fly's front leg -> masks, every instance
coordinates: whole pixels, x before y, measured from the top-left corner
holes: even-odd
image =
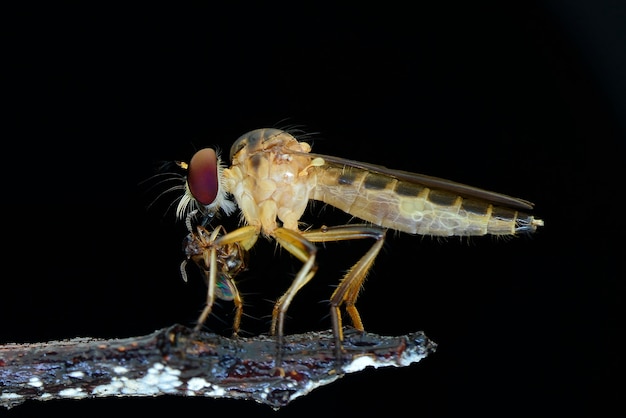
[[[252,226],[245,226],[220,237],[216,238],[219,235],[219,227],[215,229],[207,241],[211,244],[209,251],[204,252],[203,257],[204,265],[209,269],[203,268],[208,288],[206,304],[198,320],[195,331],[199,331],[212,311],[212,307],[216,296],[217,276],[218,272],[217,263],[217,247],[235,243],[240,243],[245,250],[249,249],[253,246],[257,239],[259,234],[258,229]],[[237,334],[243,309],[243,302],[235,286],[234,288],[234,302],[236,309],[235,320],[233,326],[234,334]]]
[[[350,317],[354,327],[360,331],[364,331],[362,321],[355,305],[359,292],[366,277],[383,245],[386,230],[379,227],[363,224],[356,225],[346,225],[331,227],[325,227],[304,232],[305,238],[312,242],[327,242],[371,238],[377,240],[374,244],[348,272],[341,281],[339,285],[333,293],[330,300],[332,327],[339,356],[342,347],[343,337],[342,321],[340,308],[344,303],[347,312]]]
[[[215,291],[217,283],[217,259],[216,248],[212,247],[208,252],[205,252],[204,263],[208,268],[203,269],[208,289],[205,307],[202,312],[194,329],[196,332],[199,331],[211,312],[213,304],[215,300]]]
[[[233,302],[235,306],[236,311],[235,316],[233,323],[233,337],[236,337],[238,334],[242,316],[243,310],[243,301],[239,293],[238,289],[234,286]]]
[[[214,278],[212,273],[213,269],[204,271],[208,286],[207,301],[198,321],[194,331],[199,331],[204,323],[205,323],[212,310],[212,307],[216,297],[217,275],[216,273]],[[232,336],[237,337],[241,323],[241,319],[243,312],[243,301],[235,284],[231,282],[232,288],[231,287],[232,295],[232,300],[235,306],[235,316],[233,322],[233,331]],[[211,280],[215,280],[215,284],[211,284]]]

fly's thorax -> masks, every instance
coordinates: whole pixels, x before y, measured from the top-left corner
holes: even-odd
[[[248,132],[237,139],[232,147],[230,156],[233,165],[241,165],[254,154],[259,153],[271,152],[277,155],[285,155],[291,151],[302,152],[309,153],[311,148],[309,144],[304,142],[300,142],[292,135],[288,132],[272,128],[263,128]]]
[[[310,191],[312,187],[308,170],[312,159],[306,155],[310,150],[309,144],[297,141],[293,136],[283,131],[274,130],[274,134],[263,142],[258,140],[257,136],[263,134],[255,131],[254,140],[249,140],[249,146],[244,146],[233,157],[233,166],[223,172],[227,186],[235,198],[247,223],[251,225],[259,225],[265,233],[270,235],[277,226],[276,219],[280,220],[286,228],[297,229],[298,222],[305,210],[308,203]]]

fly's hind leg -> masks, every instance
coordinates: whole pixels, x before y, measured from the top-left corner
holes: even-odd
[[[340,310],[343,303],[355,327],[361,331],[365,330],[355,305],[359,292],[365,278],[384,242],[385,229],[379,227],[362,224],[364,225],[347,225],[332,227],[324,227],[320,229],[301,232],[283,228],[276,229],[273,234],[279,245],[304,263],[288,289],[278,300],[274,306],[270,333],[276,336],[277,347],[276,368],[277,372],[281,373],[281,367],[284,336],[284,326],[285,316],[290,304],[299,290],[312,279],[317,270],[316,261],[317,249],[313,242],[327,242],[369,238],[373,238],[377,241],[371,248],[347,273],[331,297],[331,315],[335,340],[336,360],[340,365],[341,361],[343,334]]]
[[[356,224],[322,228],[302,233],[310,242],[328,242],[372,238],[376,240],[373,246],[349,270],[331,296],[330,301],[330,311],[333,331],[335,339],[336,358],[339,359],[343,350],[343,337],[342,318],[340,309],[343,304],[354,326],[358,331],[364,331],[363,324],[355,304],[365,279],[384,243],[386,229],[364,224]]]

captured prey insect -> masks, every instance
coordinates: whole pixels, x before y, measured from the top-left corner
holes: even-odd
[[[245,269],[248,254],[237,241],[222,245],[219,239],[226,234],[226,230],[220,226],[211,231],[200,225],[193,227],[188,219],[189,233],[184,241],[183,248],[187,258],[181,263],[180,269],[183,279],[187,281],[186,267],[189,260],[193,261],[201,270],[208,288],[206,305],[201,314],[195,327],[196,331],[200,330],[210,314],[215,300],[233,301],[235,308],[235,314],[233,322],[233,336],[237,335],[239,331],[243,309],[243,301],[234,280],[235,276]]]
[[[243,226],[218,238],[221,246],[240,245],[245,252],[254,245],[260,235],[272,239],[303,263],[290,286],[274,304],[270,334],[276,336],[278,344],[282,344],[286,312],[298,291],[314,277],[317,268],[315,243],[371,238],[375,243],[347,272],[330,298],[330,314],[338,352],[343,342],[341,309],[343,305],[355,329],[365,331],[355,304],[366,276],[383,245],[386,231],[391,229],[411,234],[438,236],[511,235],[534,232],[544,222],[528,214],[534,205],[528,201],[438,178],[332,156],[312,153],[310,145],[297,139],[287,131],[271,128],[252,130],[238,138],[230,149],[230,166],[226,167],[214,149],[204,148],[195,153],[188,165],[184,194],[178,203],[177,214],[182,220],[189,211],[197,210],[210,220],[221,209],[227,216],[240,208]],[[300,220],[310,200],[322,201],[366,222],[359,224],[351,224],[300,230]]]

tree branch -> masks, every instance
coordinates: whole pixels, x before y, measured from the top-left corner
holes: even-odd
[[[106,340],[82,338],[31,344],[11,344],[0,346],[0,405],[10,408],[29,400],[78,399],[119,396],[140,397],[166,395],[219,397],[252,400],[279,409],[298,397],[305,395],[316,388],[330,383],[348,373],[358,372],[366,367],[406,366],[419,361],[436,350],[436,345],[421,332],[395,337],[381,336],[369,333],[362,333],[350,328],[345,331],[345,353],[340,363],[334,354],[334,339],[331,331],[315,332],[286,336],[280,370],[275,365],[276,341],[268,336],[232,339],[208,333],[194,331],[181,325],[174,325],[145,336]],[[276,373],[282,369],[284,374]]]

